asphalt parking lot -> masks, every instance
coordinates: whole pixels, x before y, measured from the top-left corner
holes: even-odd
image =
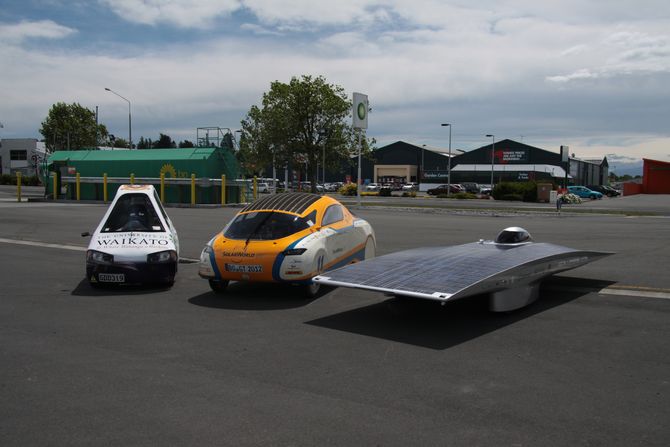
[[[577,248],[617,252],[612,256],[547,281],[536,304],[506,315],[490,313],[482,299],[465,300],[443,306],[399,301],[376,293],[334,288],[313,301],[297,298],[292,287],[231,285],[227,296],[215,296],[197,275],[197,264],[182,264],[173,289],[137,288],[94,290],[85,281],[82,231],[91,231],[106,209],[100,204],[18,203],[0,200],[0,381],[1,385],[0,438],[1,445],[318,445],[668,445],[670,441],[670,349],[667,342],[670,331],[670,227],[665,217],[617,214],[469,213],[369,207],[354,211],[375,226],[379,255],[416,246],[452,245],[493,237],[505,226],[521,225],[537,239]],[[237,212],[236,208],[167,208],[180,234],[183,257],[197,258],[203,245]]]

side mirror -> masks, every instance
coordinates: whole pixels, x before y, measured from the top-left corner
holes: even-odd
[[[87,231],[86,232],[82,232],[81,235],[81,237],[87,237],[92,235]]]

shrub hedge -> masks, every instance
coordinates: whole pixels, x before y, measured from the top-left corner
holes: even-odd
[[[357,185],[354,183],[344,184],[338,191],[341,195],[348,196],[355,196],[357,193]]]
[[[36,186],[40,185],[39,176],[22,176],[21,180],[21,184],[25,186]],[[15,175],[6,174],[2,174],[0,177],[0,184],[5,185],[16,185],[17,181]]]
[[[508,200],[530,202],[537,202],[537,183],[533,181],[527,182],[502,182],[494,186],[492,193],[493,198],[497,200]]]

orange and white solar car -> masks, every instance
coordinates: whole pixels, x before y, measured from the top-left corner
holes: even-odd
[[[208,280],[211,288],[216,292],[223,292],[230,281],[272,282],[301,285],[308,296],[315,296],[320,286],[312,281],[313,277],[326,271],[375,256],[376,244],[374,230],[368,222],[355,216],[343,205],[332,197],[306,193],[286,193],[273,195],[259,200],[243,208],[220,233],[213,237],[203,250],[200,258],[199,275]]]

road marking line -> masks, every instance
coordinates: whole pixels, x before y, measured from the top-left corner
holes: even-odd
[[[55,244],[35,241],[19,240],[0,238],[0,243],[6,243],[20,245],[24,245],[40,247],[55,248],[70,250],[75,251],[86,251],[88,247],[70,245],[62,244]],[[180,257],[179,262],[188,264],[191,263],[197,263],[201,260],[192,258]]]
[[[86,251],[87,247],[78,246],[72,245],[60,244],[56,244],[34,241],[23,240],[19,240],[0,238],[0,243],[6,243],[20,245],[24,245],[40,247],[55,248],[70,250],[75,251]]]
[[[607,287],[597,292],[600,294],[623,296],[628,296],[663,299],[670,299],[670,290],[666,289],[657,289],[645,287],[621,286],[617,286],[615,287]]]

